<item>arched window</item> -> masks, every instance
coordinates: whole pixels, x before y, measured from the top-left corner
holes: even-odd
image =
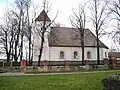
[[[87,58],[90,59],[91,58],[91,54],[89,50],[87,53]]]
[[[105,57],[107,57],[107,53],[105,51]]]
[[[74,59],[78,58],[78,52],[76,51],[74,51]]]
[[[60,51],[60,58],[63,59],[64,57],[64,52],[62,51]]]

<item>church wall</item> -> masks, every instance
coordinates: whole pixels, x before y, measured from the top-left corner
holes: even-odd
[[[75,61],[82,61],[82,51],[80,47],[50,47],[49,53],[49,57],[50,59],[48,60],[53,61],[62,61],[66,60]],[[85,47],[84,58],[86,60],[97,60],[97,48],[92,47],[94,48],[90,47]],[[109,51],[107,49],[101,48],[100,49],[100,60],[104,60],[102,59],[105,58],[104,52],[105,53],[106,51],[106,53]],[[60,51],[63,51],[64,53],[64,57],[62,60],[60,57]],[[78,52],[78,56],[75,60],[74,57],[74,51],[77,51]],[[90,52],[90,58],[87,58],[87,52]],[[107,57],[106,58],[109,56],[107,54]]]

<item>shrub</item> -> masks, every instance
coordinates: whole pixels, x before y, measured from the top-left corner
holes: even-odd
[[[112,75],[107,77],[102,80],[102,81],[104,88],[103,90],[120,90],[120,74],[116,74],[118,75]]]

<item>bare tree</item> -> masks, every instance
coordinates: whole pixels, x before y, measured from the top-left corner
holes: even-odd
[[[1,34],[2,34],[0,39],[4,49],[5,49],[6,54],[7,58],[7,66],[8,64],[9,66],[11,53],[13,41],[13,25],[11,26],[7,24],[8,25],[3,25],[5,26],[1,25],[0,30],[1,28]]]
[[[120,42],[120,0],[115,0],[117,1],[112,1],[112,6],[110,8],[110,12],[112,12],[113,18],[111,19],[116,20],[117,24],[117,25],[114,31],[111,32],[112,36],[113,34],[112,38],[115,45],[117,49],[118,52],[120,49],[119,50],[120,46],[119,48]]]
[[[27,11],[28,11],[29,6],[27,5],[30,5],[30,0],[16,0],[15,3],[15,4],[17,7],[16,6],[16,11],[12,10],[11,10],[8,12],[6,18],[7,16],[6,21],[4,25],[1,25],[1,28],[3,35],[1,35],[2,39],[1,37],[2,43],[6,51],[7,59],[8,62],[11,58],[13,61],[13,58],[17,66],[17,61],[20,57],[20,60],[22,60],[23,54],[23,39],[25,35],[25,37],[27,36],[27,32],[28,30],[26,26],[27,26],[28,20],[27,18],[28,16],[26,12]]]
[[[40,62],[43,51],[43,48],[45,40],[45,34],[48,33],[49,33],[47,29],[49,28],[54,21],[57,16],[57,13],[55,17],[52,21],[51,21],[47,15],[49,13],[50,9],[49,4],[47,0],[44,0],[43,5],[43,11],[42,12],[43,16],[42,19],[43,17],[42,24],[41,22],[38,28],[36,28],[37,33],[40,38],[41,41],[40,42],[39,52],[38,61],[38,66],[40,66]],[[39,17],[38,15],[38,18],[36,18],[35,22],[37,22],[37,20]],[[38,21],[39,21],[39,20],[38,19]],[[48,24],[48,22],[49,22],[49,23]]]
[[[105,30],[106,21],[107,21],[110,14],[110,11],[108,14],[107,10],[108,6],[108,1],[104,0],[92,0],[91,4],[90,5],[91,17],[92,23],[95,29],[96,36],[97,48],[97,62],[98,66],[100,63],[100,59],[99,44],[99,38],[102,33],[104,36]]]
[[[113,14],[115,16],[114,20],[115,19],[120,22],[120,0],[115,0],[117,1],[113,1],[113,4],[111,8],[110,9],[110,10]]]
[[[84,37],[85,23],[86,20],[85,15],[84,6],[80,5],[82,6],[79,5],[79,12],[75,13],[77,12],[73,11],[74,16],[73,14],[70,18],[71,23],[73,27],[73,30],[76,31],[79,36],[80,37],[75,39],[79,39],[81,43],[82,55],[82,65],[84,65]]]
[[[16,4],[18,8],[20,11],[20,20],[19,18],[20,22],[19,20],[20,24],[19,22],[20,29],[18,26],[18,31],[20,31],[21,37],[20,41],[21,39],[20,51],[20,60],[22,60],[23,54],[23,38],[26,37],[28,38],[29,44],[29,65],[32,65],[31,56],[31,47],[32,49],[31,44],[31,34],[32,34],[31,30],[31,26],[30,19],[29,20],[30,17],[29,16],[30,12],[29,14],[29,9],[31,5],[31,0],[16,0]]]
[[[32,65],[31,56],[31,36],[32,32],[31,31],[31,27],[29,17],[29,9],[30,3],[32,1],[28,0],[26,1],[28,2],[30,2],[26,4],[27,6],[27,19],[28,25],[27,25],[29,33],[29,39],[28,37],[29,43],[29,65]]]
[[[17,61],[20,55],[20,60],[22,60],[23,54],[23,42],[24,30],[23,30],[25,25],[24,24],[24,18],[26,5],[26,1],[24,0],[16,0],[15,3],[19,12],[17,13],[18,12],[13,12],[17,15],[15,16],[19,16],[17,18],[18,25],[17,26],[17,31],[15,39],[14,55],[14,59],[17,65]]]

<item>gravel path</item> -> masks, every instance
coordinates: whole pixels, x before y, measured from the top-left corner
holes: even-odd
[[[63,75],[64,73],[64,75],[68,74],[66,75],[70,74],[74,74],[87,73],[92,73],[105,72],[113,72],[120,71],[120,70],[110,70],[106,71],[96,71],[82,72],[71,72],[57,73],[42,73],[36,74],[32,74],[18,73],[19,72],[15,73],[1,73],[0,76],[20,76],[33,75]]]

